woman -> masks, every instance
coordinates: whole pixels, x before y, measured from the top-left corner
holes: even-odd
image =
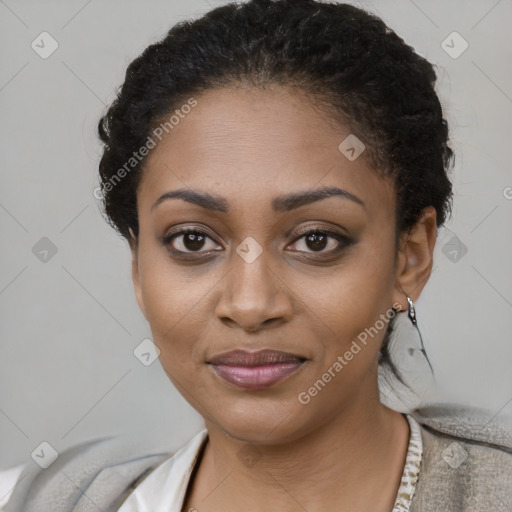
[[[506,430],[478,430],[465,410],[451,426],[449,417],[422,421],[421,411],[405,415],[382,404],[379,395],[379,368],[400,374],[389,354],[390,335],[399,318],[416,326],[414,304],[430,276],[437,231],[451,209],[452,188],[447,175],[452,159],[447,126],[434,87],[436,76],[432,66],[376,17],[356,7],[305,0],[254,0],[220,7],[195,21],[177,24],[162,41],[150,46],[128,68],[122,90],[98,126],[104,149],[100,170],[106,219],[129,243],[132,254],[132,273],[137,301],[151,328],[161,364],[175,386],[204,419],[206,428],[174,455],[106,441],[80,446],[60,456],[51,468],[20,482],[5,510],[233,511],[244,510],[435,511],[490,510],[510,504],[512,458]]]

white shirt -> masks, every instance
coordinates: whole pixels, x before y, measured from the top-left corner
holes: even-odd
[[[144,479],[128,497],[117,512],[181,512],[190,477],[202,448],[207,439],[207,432],[205,428],[171,457],[163,462]],[[404,469],[392,512],[408,512],[418,477],[423,447],[420,428],[416,420],[411,416],[406,414],[410,427],[410,437]]]
[[[6,505],[19,478],[22,473],[24,468],[28,465],[28,463],[24,463],[19,465],[0,472],[0,511],[3,510],[3,506]]]

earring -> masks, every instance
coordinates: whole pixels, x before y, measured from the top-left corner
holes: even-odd
[[[425,350],[422,336],[418,326],[417,321],[416,313],[413,301],[410,297],[406,296],[408,303],[408,317],[413,325],[417,331],[420,339],[421,345],[421,349],[414,349],[410,348],[409,351],[411,355],[416,350],[420,350],[423,355],[427,361],[431,370],[432,374],[434,374],[433,368],[427,355]]]
[[[416,318],[416,314],[414,306],[414,304],[411,298],[407,296],[408,306],[408,316],[411,321],[414,325],[417,325]]]

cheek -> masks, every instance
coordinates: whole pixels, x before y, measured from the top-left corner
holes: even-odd
[[[360,361],[373,359],[379,350],[387,324],[382,325],[381,315],[390,312],[393,288],[393,254],[389,243],[373,244],[362,242],[361,246],[348,263],[329,279],[323,279],[322,284],[317,286],[314,296],[310,290],[308,299],[317,315],[330,330],[324,329],[329,335],[325,343],[331,358],[334,351],[338,353],[347,351],[354,340],[360,340],[363,348],[357,357]],[[373,335],[368,334],[369,330]]]
[[[393,280],[393,263],[390,248],[383,244],[372,244],[363,241],[361,245],[337,272],[324,280],[323,285],[317,288],[322,291],[314,300],[324,297],[323,306],[327,312],[334,304],[337,312],[348,318],[363,318],[375,310],[387,305],[392,290]]]
[[[185,364],[190,360],[194,342],[202,321],[201,311],[208,294],[210,287],[204,280],[191,278],[191,271],[186,272],[174,265],[168,260],[164,251],[154,251],[148,250],[140,259],[139,267],[141,292],[147,319],[153,335],[153,340],[161,352],[160,359],[167,370],[167,362],[173,366],[177,366]]]

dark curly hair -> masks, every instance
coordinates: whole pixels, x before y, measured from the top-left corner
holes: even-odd
[[[214,9],[197,19],[176,24],[161,41],[150,45],[128,66],[124,82],[111,106],[98,123],[98,133],[104,147],[99,167],[103,211],[107,221],[127,240],[131,238],[129,229],[138,237],[136,194],[145,161],[136,151],[147,144],[155,130],[171,112],[195,95],[208,90],[247,84],[261,88],[275,84],[309,93],[326,114],[350,129],[366,146],[363,157],[368,159],[375,171],[393,179],[397,202],[396,233],[400,235],[414,227],[424,207],[433,206],[437,213],[437,227],[441,226],[452,207],[452,187],[446,173],[453,162],[453,154],[448,144],[448,129],[435,89],[436,74],[432,64],[420,56],[375,15],[350,5],[319,2],[315,0],[251,0],[245,3],[230,3]],[[390,321],[379,357],[379,362],[390,367],[398,378],[403,382],[389,355],[389,335],[394,327]]]

